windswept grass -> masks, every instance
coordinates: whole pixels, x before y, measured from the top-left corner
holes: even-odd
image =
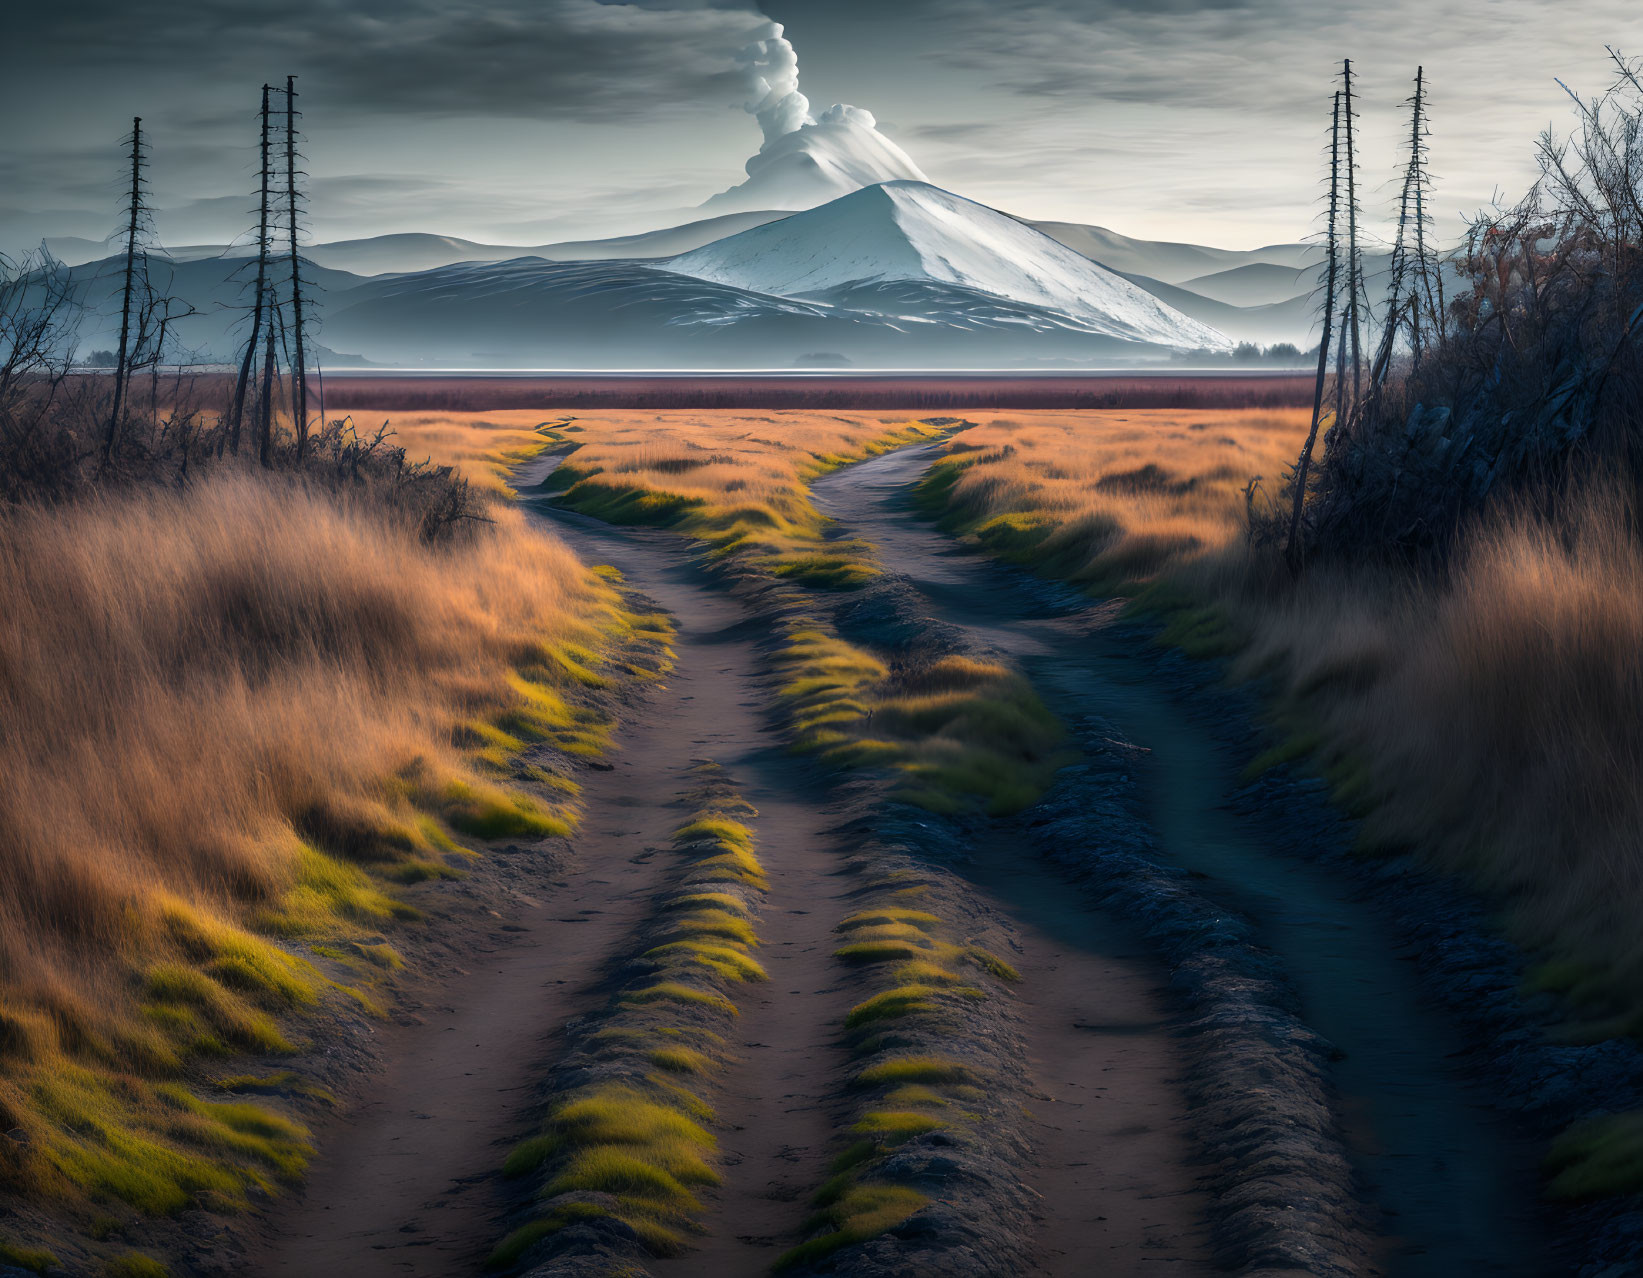
[[[1140,410],[1111,412],[1022,414],[985,419],[950,442],[917,491],[916,502],[946,529],[969,537],[997,556],[1104,593],[1129,593],[1159,575],[1243,538],[1245,486],[1257,477],[1273,492],[1298,452],[1309,421],[1304,410]]]
[[[238,1052],[296,1054],[335,1008],[382,1010],[373,988],[405,961],[380,933],[420,917],[400,885],[459,874],[473,855],[458,838],[540,838],[569,830],[571,783],[544,787],[528,752],[601,739],[609,721],[584,703],[587,680],[617,651],[645,666],[665,661],[666,633],[628,612],[617,589],[504,505],[453,543],[433,545],[370,495],[319,491],[290,476],[220,468],[179,491],[117,487],[53,507],[13,507],[0,518],[0,803],[0,1126],[19,1133],[0,1150],[0,1180],[77,1213],[104,1202],[162,1214],[200,1205],[229,1211],[300,1176],[309,1153],[307,1131],[284,1109],[302,1086],[265,1091],[248,1100],[206,1099],[210,1076]],[[502,465],[495,439],[470,443],[475,466]]]

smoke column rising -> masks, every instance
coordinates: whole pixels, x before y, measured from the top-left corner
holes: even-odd
[[[793,45],[783,36],[783,25],[772,22],[763,38],[750,44],[738,53],[737,61],[750,75],[750,97],[745,108],[757,117],[763,131],[766,145],[810,122],[810,103],[798,89],[798,61]]]

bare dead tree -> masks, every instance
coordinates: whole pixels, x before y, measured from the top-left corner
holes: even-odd
[[[62,427],[74,389],[87,398],[87,379],[70,379],[81,313],[78,291],[69,270],[43,250],[13,261],[0,256],[0,499],[14,500],[26,494],[44,498],[66,490],[82,462],[103,447],[101,418],[88,419],[86,436]],[[73,404],[77,416],[83,404]]]
[[[258,413],[258,447],[260,464],[267,469],[273,466],[273,388],[277,373],[276,350],[276,329],[281,327],[278,315],[278,300],[270,298],[269,303],[271,310],[264,328],[265,352]]]
[[[1411,104],[1410,150],[1401,186],[1397,227],[1389,266],[1386,308],[1380,340],[1370,369],[1368,397],[1364,409],[1365,415],[1372,417],[1392,364],[1399,333],[1407,324],[1412,356],[1418,359],[1421,343],[1419,278],[1414,289],[1407,288],[1410,277],[1411,236],[1415,238],[1414,252],[1417,258],[1424,252],[1424,235],[1418,225],[1420,207],[1418,191],[1422,175],[1422,156],[1424,148],[1422,110],[1424,95],[1423,68],[1418,67]]]
[[[293,424],[297,440],[297,457],[300,462],[306,454],[309,430],[308,426],[303,297],[299,249],[299,190],[297,181],[296,108],[295,76],[288,76],[286,90],[286,136],[285,147],[292,316],[291,388],[293,409]]]
[[[1342,76],[1346,198],[1345,207],[1348,227],[1347,270],[1348,295],[1344,315],[1346,330],[1342,337],[1349,338],[1352,367],[1352,408],[1354,412],[1361,399],[1361,331],[1366,294],[1358,232],[1359,206],[1356,187],[1355,132],[1356,115],[1353,105],[1353,73],[1350,59],[1344,59]],[[1346,419],[1343,415],[1334,424],[1336,431],[1345,427]]]
[[[49,410],[50,396],[40,392],[57,388],[72,366],[80,312],[78,294],[68,270],[42,250],[14,262],[0,254],[0,424],[12,430],[25,415],[24,409]]]
[[[235,454],[239,453],[244,405],[259,339],[265,319],[270,242],[270,136],[269,85],[262,86],[260,117],[260,185],[257,269],[254,290],[251,327],[241,361],[230,417],[229,446]]]
[[[1428,277],[1405,290],[1404,304],[1417,307],[1437,339],[1422,338],[1423,357],[1400,377],[1397,396],[1385,392],[1342,448],[1328,448],[1308,500],[1304,530],[1309,551],[1343,558],[1444,559],[1471,518],[1501,495],[1529,495],[1548,507],[1574,489],[1563,480],[1592,468],[1624,476],[1643,489],[1643,287],[1643,74],[1611,49],[1618,77],[1607,92],[1588,100],[1575,97],[1576,125],[1570,138],[1541,137],[1538,180],[1517,204],[1480,213],[1470,224],[1463,255],[1437,263],[1425,241],[1424,85],[1411,120],[1412,267]],[[1442,270],[1458,269],[1467,283],[1451,300],[1443,297]]]
[[[129,142],[131,182],[129,195],[122,305],[122,318],[112,404],[106,435],[106,461],[113,462],[118,445],[127,379],[130,371],[130,335],[140,227],[146,212],[143,175],[144,157],[140,117],[134,117]]]
[[[1300,566],[1300,546],[1299,535],[1312,455],[1319,431],[1334,316],[1338,266],[1338,214],[1340,187],[1340,148],[1342,95],[1338,90],[1334,96],[1332,113],[1326,259],[1325,297],[1322,312],[1324,320],[1315,383],[1314,400],[1308,434],[1295,468],[1293,501],[1286,542],[1285,557],[1291,572],[1298,573]]]
[[[1425,355],[1428,338],[1435,340],[1441,352],[1447,330],[1447,316],[1444,292],[1444,264],[1439,259],[1431,243],[1432,218],[1427,201],[1432,179],[1428,165],[1428,139],[1430,130],[1423,78],[1418,69],[1416,94],[1412,106],[1410,185],[1414,205],[1412,221],[1414,248],[1412,267],[1415,277],[1411,314],[1411,339],[1413,363],[1418,366]],[[1421,303],[1424,303],[1429,332],[1422,331]]]
[[[159,381],[168,353],[177,365],[180,384],[184,353],[174,349],[175,328],[181,321],[198,313],[191,304],[155,287],[151,273],[145,279],[136,338],[130,367],[133,374],[146,369],[150,376],[149,420],[153,423],[160,423]]]

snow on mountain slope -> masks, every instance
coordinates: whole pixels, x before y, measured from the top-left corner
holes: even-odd
[[[946,283],[1066,314],[1092,333],[1172,347],[1223,349],[1232,345],[1223,334],[1176,311],[1121,277],[1005,214],[921,182],[895,181],[862,189],[817,208],[736,235],[657,264],[667,270],[762,293],[792,297],[823,293],[849,285],[905,280]]]
[[[323,334],[332,344],[383,364],[468,368],[499,367],[608,369],[793,368],[823,362],[873,368],[958,368],[1060,365],[1077,366],[1136,357],[1135,344],[1097,335],[1058,314],[931,282],[870,286],[847,305],[760,294],[634,261],[564,263],[527,258],[499,263],[466,263],[427,272],[363,280],[327,308]]]

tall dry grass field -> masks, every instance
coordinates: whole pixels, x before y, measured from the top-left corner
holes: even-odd
[[[1191,650],[1232,657],[1235,674],[1270,679],[1285,740],[1271,759],[1311,757],[1363,819],[1367,846],[1407,848],[1483,887],[1544,959],[1536,979],[1571,992],[1595,1022],[1589,1032],[1643,1028],[1643,802],[1643,556],[1636,512],[1618,487],[1596,482],[1574,493],[1554,519],[1524,507],[1502,510],[1472,532],[1446,574],[1312,568],[1297,584],[1271,557],[1246,546],[1244,485],[1258,474],[1274,492],[1306,429],[1304,413],[1123,413],[1001,416],[956,436],[922,488],[922,499],[950,527],[1017,561],[1100,590],[1136,594],[1167,609],[1166,635]]]
[[[825,521],[810,501],[808,483],[830,468],[903,444],[938,437],[941,431],[897,415],[806,413],[715,412],[621,413],[603,412],[567,419],[552,432],[573,449],[550,481],[566,506],[612,522],[661,525],[708,542],[720,556],[741,552],[768,572],[817,586],[847,588],[876,573],[870,550],[858,543],[825,538]]]
[[[0,957],[0,1123],[24,1138],[0,1143],[0,1170],[16,1188],[167,1212],[198,1201],[230,1205],[301,1170],[306,1136],[290,1116],[211,1089],[235,1053],[291,1051],[335,1002],[371,1001],[372,973],[399,963],[384,930],[414,914],[394,885],[449,874],[471,838],[540,836],[567,830],[566,794],[517,788],[511,759],[528,738],[587,753],[606,729],[576,701],[605,651],[633,629],[613,588],[503,504],[463,537],[434,546],[370,496],[321,491],[294,477],[226,467],[179,491],[146,487],[95,493],[61,505],[0,510]],[[472,433],[438,447],[476,450],[475,467],[495,459],[497,439]]]
[[[1251,640],[1238,668],[1272,675],[1344,797],[1364,812],[1370,842],[1416,849],[1446,869],[1464,872],[1489,889],[1525,938],[1549,955],[1536,979],[1569,991],[1596,1021],[1593,1031],[1643,1031],[1643,834],[1643,557],[1635,508],[1618,487],[1598,482],[1583,489],[1553,518],[1526,507],[1498,510],[1466,539],[1447,577],[1413,580],[1365,572],[1319,572],[1294,589],[1238,563],[1210,575]]]
[[[1085,584],[1119,589],[1242,539],[1245,526],[1245,487],[1256,476],[1274,490],[1303,440],[1309,420],[1304,410],[1169,410],[995,415],[956,436],[922,488],[920,499],[928,509],[998,554]]]
[[[428,461],[438,466],[452,466],[476,488],[492,496],[510,496],[509,474],[515,466],[559,442],[553,429],[572,420],[557,414],[533,411],[466,414],[387,412],[364,409],[349,416],[359,434],[368,435],[383,427],[390,431],[394,442],[406,449],[408,461]]]

